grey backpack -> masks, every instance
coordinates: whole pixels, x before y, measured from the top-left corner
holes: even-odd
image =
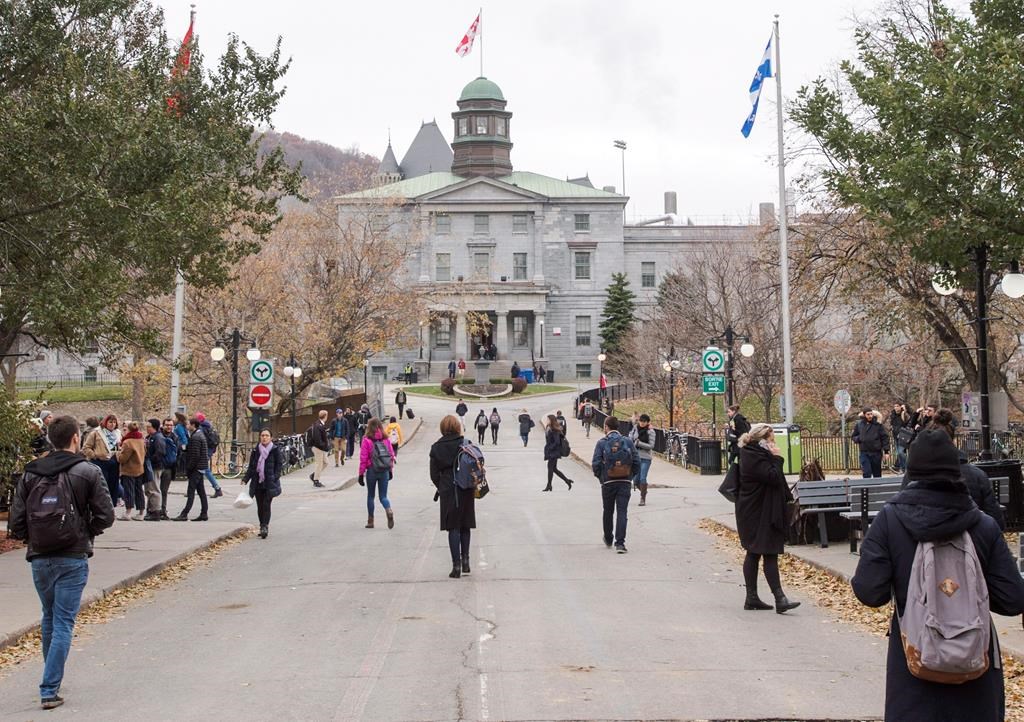
[[[946,541],[918,542],[912,566],[904,614],[898,619],[909,672],[914,676],[927,681],[948,684],[960,684],[981,677],[990,667],[989,654],[992,624],[989,607],[989,594],[983,571],[969,532],[964,532]]]

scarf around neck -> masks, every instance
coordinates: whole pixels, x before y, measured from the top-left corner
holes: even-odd
[[[258,447],[259,457],[257,463],[257,470],[259,481],[262,484],[265,480],[265,463],[273,447],[273,443],[268,444],[259,444]]]

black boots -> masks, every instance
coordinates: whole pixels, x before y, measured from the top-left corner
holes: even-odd
[[[461,574],[461,564],[457,561],[453,561],[453,566],[452,570],[449,575],[450,578],[460,578]]]
[[[469,556],[463,556],[461,560],[461,575],[469,575],[471,572],[469,560]]]
[[[792,602],[788,600],[784,592],[780,589],[773,592],[775,597],[775,609],[778,614],[794,609],[800,606],[801,602]]]
[[[261,539],[266,539],[268,535],[268,527],[264,525],[260,527],[259,535]]]
[[[759,598],[756,587],[752,589],[748,587],[745,600],[743,610],[768,610],[772,609],[772,605],[765,603]]]

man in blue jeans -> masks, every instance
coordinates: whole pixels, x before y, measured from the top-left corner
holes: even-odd
[[[64,701],[59,695],[66,661],[71,645],[74,625],[89,572],[88,558],[93,556],[93,539],[114,523],[114,511],[104,479],[98,468],[78,454],[80,440],[78,420],[70,416],[60,416],[51,423],[48,430],[49,440],[57,451],[27,464],[12,502],[9,525],[12,536],[27,541],[27,559],[31,563],[33,580],[42,606],[41,630],[44,667],[40,691],[42,709],[58,708]],[[49,521],[58,518],[73,519],[72,534],[58,533]]]
[[[859,459],[862,469],[862,478],[881,477],[883,456],[888,457],[890,449],[890,440],[887,432],[871,407],[865,407],[862,412],[862,419],[856,424],[852,434],[852,441],[859,446]]]
[[[627,509],[631,494],[632,480],[637,477],[640,467],[640,460],[637,450],[630,440],[618,433],[619,421],[615,416],[608,416],[604,423],[605,436],[596,444],[592,460],[592,471],[601,483],[603,506],[603,536],[606,547],[611,548],[614,542],[616,552],[622,554],[626,553],[625,540],[627,520]],[[613,516],[615,523],[613,540]]]

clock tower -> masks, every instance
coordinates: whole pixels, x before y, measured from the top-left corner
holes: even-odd
[[[452,143],[454,154],[451,170],[455,174],[466,177],[485,176],[497,178],[508,175],[512,172],[510,153],[512,143],[509,138],[509,127],[512,114],[505,110],[507,103],[499,87],[493,82],[483,77],[479,77],[465,86],[458,101],[459,110],[452,113],[454,124],[454,139]]]

